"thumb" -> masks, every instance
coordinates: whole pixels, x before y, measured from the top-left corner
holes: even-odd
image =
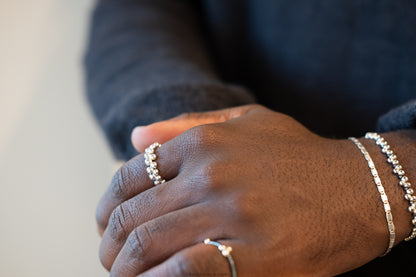
[[[147,147],[154,142],[164,143],[179,135],[193,127],[206,124],[219,123],[238,117],[244,114],[254,107],[254,105],[247,105],[249,106],[244,106],[214,111],[198,113],[188,113],[163,121],[158,122],[145,126],[140,126],[135,128],[132,133],[131,138],[132,143],[135,149],[140,152],[143,153],[146,147]]]

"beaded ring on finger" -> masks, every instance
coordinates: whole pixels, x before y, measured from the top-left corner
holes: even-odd
[[[158,185],[162,184],[166,182],[166,180],[161,177],[159,173],[159,171],[157,167],[158,165],[156,161],[157,159],[157,155],[155,152],[155,150],[162,145],[156,142],[145,149],[144,159],[145,157],[145,163],[147,167],[146,170],[149,175],[149,179],[152,180],[155,186]]]

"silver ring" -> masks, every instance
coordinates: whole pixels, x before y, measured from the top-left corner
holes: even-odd
[[[155,150],[162,145],[156,142],[145,149],[144,159],[145,157],[145,163],[147,167],[146,170],[149,175],[149,179],[152,180],[155,186],[158,185],[162,184],[166,182],[166,180],[162,178],[159,174],[159,171],[157,167],[158,165],[156,161],[157,157],[157,155],[155,152]]]
[[[227,258],[230,268],[232,277],[237,277],[237,274],[234,261],[231,255],[232,249],[232,247],[224,245],[221,244],[208,238],[204,240],[204,244],[207,245],[212,245],[216,246],[221,253],[225,258]]]

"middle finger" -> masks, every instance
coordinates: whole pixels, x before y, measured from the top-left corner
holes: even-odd
[[[149,179],[148,174],[146,170],[147,166],[144,160],[144,154],[135,157],[123,165],[116,173],[113,178],[109,187],[103,196],[97,208],[96,216],[100,234],[104,232],[111,214],[116,207],[122,203],[138,194],[154,187],[153,181]],[[160,172],[160,175],[168,181],[172,179],[179,174],[180,169],[182,162],[182,157],[180,149],[169,147],[167,143],[156,149],[157,159],[156,158],[157,167]]]

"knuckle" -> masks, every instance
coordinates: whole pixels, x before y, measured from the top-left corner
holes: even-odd
[[[172,276],[176,277],[191,276],[192,274],[196,274],[200,271],[201,267],[197,262],[194,257],[190,256],[190,257],[181,253],[178,253],[173,257],[174,261],[172,264],[172,268],[168,269],[172,274]]]
[[[181,114],[176,117],[176,119],[189,119],[193,118],[198,114],[190,112],[189,112],[185,112]]]
[[[133,173],[132,171],[127,164],[119,168],[115,174],[112,180],[111,184],[112,194],[118,199],[124,199],[129,192],[129,184]]]
[[[216,191],[221,188],[222,182],[223,184],[221,176],[218,172],[222,172],[221,165],[217,163],[209,163],[209,164],[201,166],[194,175],[194,178],[197,180],[192,180],[192,183],[200,184],[200,185],[205,192],[211,192]]]
[[[143,224],[135,229],[130,235],[126,243],[129,252],[130,258],[139,262],[143,262],[145,260],[153,245],[152,231],[147,224]]]
[[[270,112],[270,110],[263,106],[259,104],[249,104],[242,107],[243,114],[252,113],[259,113]]]
[[[256,211],[259,209],[255,208],[258,206],[259,200],[254,193],[234,193],[231,197],[231,199],[229,203],[230,207],[229,206],[230,215],[232,218],[245,223],[246,224],[254,221],[257,217]]]
[[[191,128],[188,132],[188,138],[190,141],[190,143],[194,145],[194,147],[205,149],[208,147],[212,146],[219,142],[218,137],[218,125],[214,124],[211,124],[207,125],[202,125]]]
[[[126,208],[124,203],[115,208],[110,217],[108,225],[108,228],[110,236],[113,240],[117,242],[124,241],[126,238],[128,234],[128,226],[127,226],[131,216],[130,215]]]

